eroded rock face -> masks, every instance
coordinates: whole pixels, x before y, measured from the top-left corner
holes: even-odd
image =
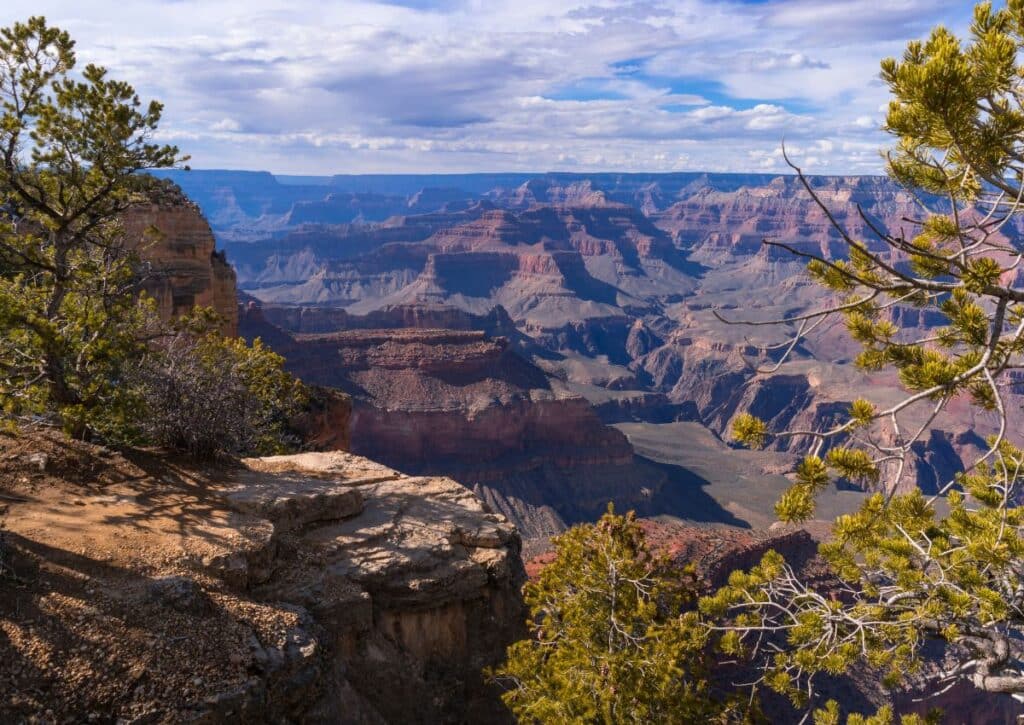
[[[353,411],[352,398],[336,389],[306,385],[309,396],[309,403],[301,414],[289,423],[303,442],[303,448],[310,450],[350,450],[351,428]]]
[[[212,307],[225,321],[222,332],[230,336],[237,334],[236,276],[224,253],[217,251],[213,233],[198,207],[186,201],[135,206],[123,215],[123,222],[127,238],[140,244],[143,258],[151,267],[151,275],[146,284],[147,291],[155,298],[161,317],[167,320],[186,313],[196,306]],[[156,236],[150,233],[151,228],[158,230]]]
[[[457,330],[483,332],[492,337],[502,336],[508,338],[517,335],[516,327],[504,308],[497,306],[485,315],[476,315],[452,306],[419,304],[409,305],[392,305],[363,314],[353,314],[342,308],[325,307],[270,305],[256,303],[260,313],[266,321],[292,334],[327,333],[343,330],[368,329],[382,330],[386,329]],[[245,302],[255,301],[250,297]]]
[[[724,189],[709,185],[653,215],[661,227],[670,231],[680,244],[696,249],[701,260],[723,259],[736,254],[753,254],[759,251],[765,238],[791,243],[812,245],[819,254],[831,254],[841,250],[840,235],[794,176],[780,176],[769,181],[742,186],[737,189]],[[912,196],[883,177],[811,177],[810,182],[815,192],[833,211],[836,218],[854,237],[870,241],[874,238],[867,222],[857,213],[857,205],[861,205],[871,223],[897,222],[901,216],[912,214],[915,202]]]
[[[389,722],[452,722],[476,717],[505,718],[495,692],[484,685],[480,670],[501,660],[506,646],[521,634],[523,613],[519,590],[523,578],[518,535],[502,516],[489,513],[472,493],[451,479],[406,476],[352,454],[334,452],[245,460],[250,472],[239,475],[236,488],[225,489],[225,498],[234,509],[258,511],[271,520],[283,547],[298,550],[312,558],[278,570],[255,588],[266,596],[286,598],[306,608],[326,633],[335,658],[316,712],[340,714],[350,688],[372,707],[366,718],[380,716]]]

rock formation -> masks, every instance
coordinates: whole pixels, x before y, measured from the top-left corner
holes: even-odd
[[[302,412],[290,422],[290,426],[298,435],[303,444],[303,449],[316,451],[335,450],[351,450],[352,397],[333,388],[306,385],[309,396],[308,404]]]
[[[519,589],[524,577],[516,531],[450,478],[408,476],[346,452],[312,453],[244,461],[242,466],[199,467],[145,453],[123,456],[101,448],[45,436],[0,439],[3,538],[0,554],[0,721],[263,722],[501,722],[509,719],[495,692],[483,680],[480,670],[499,661],[507,645],[522,634],[523,612]]]
[[[218,251],[212,231],[197,206],[183,198],[161,203],[134,206],[125,213],[122,220],[127,238],[137,244],[148,269],[145,286],[148,293],[156,300],[161,317],[167,320],[186,313],[196,306],[212,307],[225,321],[221,331],[233,337],[237,332],[236,276],[223,251]]]

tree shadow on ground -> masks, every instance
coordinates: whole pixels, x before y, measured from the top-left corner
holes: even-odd
[[[218,532],[231,530],[227,526],[210,525],[225,520],[230,514],[226,504],[211,485],[239,470],[239,464],[229,461],[216,461],[204,465],[184,458],[176,459],[168,455],[155,456],[144,450],[129,449],[122,452],[123,457],[147,475],[130,483],[134,505],[130,513],[112,513],[103,517],[103,522],[111,526],[128,525],[144,530],[151,530],[155,522],[173,522],[171,529],[163,528],[163,534],[175,533],[182,537],[196,537],[212,544],[231,544]]]

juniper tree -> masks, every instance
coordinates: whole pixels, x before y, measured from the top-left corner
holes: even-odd
[[[870,238],[856,238],[843,229],[796,165],[793,169],[844,241],[847,254],[838,259],[810,255],[782,242],[764,242],[809,258],[807,272],[832,294],[833,304],[786,321],[796,327],[787,350],[827,321],[840,317],[862,350],[855,363],[865,370],[895,369],[906,394],[896,403],[880,407],[866,399],[855,400],[839,424],[818,430],[775,431],[749,414],[736,418],[735,437],[755,447],[780,436],[808,442],[806,453],[775,510],[783,521],[800,522],[814,515],[816,495],[838,477],[871,482],[875,491],[856,513],[839,517],[821,551],[843,584],[829,597],[803,584],[780,556],[771,553],[749,573],[735,573],[726,587],[700,604],[706,616],[726,618],[724,648],[756,658],[764,670],[759,682],[804,703],[814,698],[814,677],[822,671],[840,673],[859,659],[884,670],[894,685],[920,665],[922,646],[930,638],[944,641],[956,662],[934,677],[941,688],[965,679],[984,692],[1024,696],[1024,512],[1020,507],[1024,461],[1020,432],[1008,418],[1021,403],[1014,391],[1016,373],[1024,366],[1024,290],[1017,285],[1024,249],[1016,224],[1024,197],[1024,69],[1017,62],[1024,45],[1024,0],[1011,0],[1003,10],[979,3],[966,42],[939,26],[925,41],[910,42],[901,58],[882,62],[882,77],[892,92],[885,127],[897,140],[887,157],[889,175],[915,196],[920,214],[901,230],[885,229],[861,211]],[[996,424],[981,455],[934,494],[894,493],[914,444],[921,441],[937,416],[958,398],[993,414]],[[940,314],[946,324],[922,334],[895,325],[892,313],[904,305]],[[917,426],[906,425],[906,412],[922,410]],[[837,721],[836,709],[817,713],[823,722]]]
[[[105,69],[91,64],[72,76],[76,63],[74,43],[66,32],[48,25],[42,16],[0,30],[0,400],[7,416],[54,415],[65,427],[78,433],[125,415],[130,407],[124,386],[119,385],[121,363],[144,350],[142,332],[152,317],[152,308],[139,294],[140,274],[132,243],[126,241],[118,218],[140,196],[139,171],[171,166],[181,161],[177,148],[152,142],[163,109],[157,101],[144,105],[129,84],[111,79]]]

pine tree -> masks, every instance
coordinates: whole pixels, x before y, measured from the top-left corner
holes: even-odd
[[[1024,291],[1015,285],[1024,249],[1013,226],[1024,198],[1024,69],[1017,63],[1024,46],[1024,0],[1012,0],[1000,11],[979,3],[966,43],[939,26],[926,41],[909,43],[903,57],[882,62],[882,77],[892,92],[885,128],[898,139],[888,158],[889,175],[917,198],[921,211],[914,235],[883,229],[862,213],[873,238],[855,239],[838,223],[796,166],[800,179],[846,243],[845,258],[811,257],[807,270],[838,302],[788,322],[796,327],[793,344],[823,320],[839,316],[863,349],[856,363],[865,370],[895,369],[907,393],[898,403],[882,408],[865,399],[854,401],[845,419],[831,428],[809,431],[769,431],[765,423],[747,415],[737,418],[733,434],[753,447],[783,435],[811,441],[791,486],[776,506],[782,520],[800,522],[814,515],[816,495],[837,478],[866,481],[885,492],[868,497],[859,511],[835,521],[832,539],[820,550],[844,583],[835,597],[826,597],[803,584],[778,555],[769,555],[752,572],[735,574],[728,586],[700,604],[707,617],[732,619],[729,647],[758,659],[764,669],[760,683],[806,703],[818,672],[842,672],[857,660],[884,669],[894,685],[919,666],[922,647],[930,638],[945,641],[955,664],[935,676],[941,688],[964,678],[985,692],[1024,695],[1024,511],[1020,507],[1024,458],[1019,431],[1007,423],[1015,372],[1024,366]],[[927,433],[928,425],[910,427],[901,422],[906,411],[920,407],[929,423],[956,398],[968,401],[1000,422],[983,454],[963,474],[944,483],[938,495],[893,494],[911,449]],[[914,306],[942,315],[947,324],[920,337],[894,324],[892,312],[900,306]],[[783,652],[767,652],[760,644],[766,631],[784,637],[790,646]],[[785,243],[766,242],[809,257]]]
[[[144,106],[130,85],[110,78],[104,68],[86,65],[78,80],[70,75],[76,64],[73,42],[67,33],[48,25],[41,16],[0,30],[0,336],[0,400],[7,417],[50,416],[76,434],[117,424],[132,407],[127,390],[119,384],[123,362],[144,350],[145,329],[153,319],[152,307],[140,295],[140,267],[132,245],[125,240],[119,220],[122,212],[145,195],[145,182],[135,175],[142,170],[172,166],[182,161],[176,148],[151,142],[163,109],[157,101]]]
[[[524,589],[531,616],[529,627],[533,636],[509,647],[507,663],[493,675],[508,688],[503,698],[519,721],[547,723],[590,722],[616,723],[637,722],[723,722],[740,711],[735,703],[712,695],[704,673],[703,651],[710,633],[701,625],[695,612],[683,613],[683,605],[694,600],[695,583],[665,556],[651,552],[635,515],[617,516],[612,509],[595,524],[577,525],[555,539],[556,558]]]

